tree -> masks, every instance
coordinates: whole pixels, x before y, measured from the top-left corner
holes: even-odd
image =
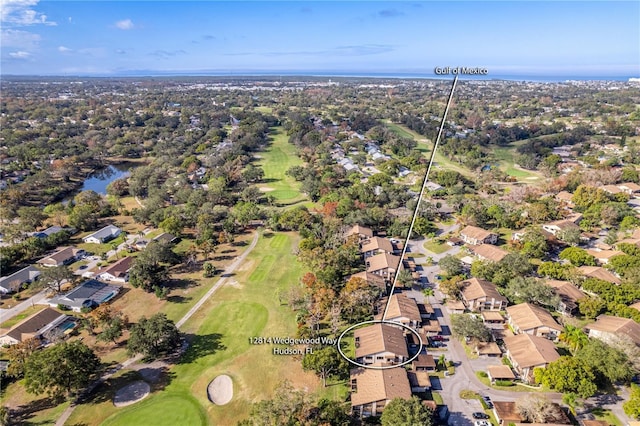
[[[414,224],[413,231],[416,235],[425,236],[435,231],[436,229],[433,224],[428,220],[422,217],[416,217]]]
[[[159,224],[160,228],[167,232],[176,236],[178,236],[182,233],[184,226],[183,221],[181,218],[174,215],[170,215],[161,222]]]
[[[542,233],[540,229],[536,228],[529,228],[524,234],[522,238],[523,246],[521,251],[524,255],[535,258],[543,258],[548,252],[548,246],[546,236]]]
[[[563,250],[559,255],[560,259],[566,260],[570,261],[572,265],[577,266],[584,266],[582,265],[594,266],[596,265],[596,261],[595,257],[589,254],[583,249],[576,247],[570,247]]]
[[[624,412],[629,416],[635,419],[640,419],[640,386],[632,383],[630,390],[630,395],[629,400],[624,403],[623,406]]]
[[[395,398],[388,403],[385,408],[381,417],[381,424],[384,426],[405,426],[424,425],[428,426],[432,425],[432,418],[433,414],[431,410],[423,404],[417,396],[413,396],[408,400],[400,398]]]
[[[26,231],[32,231],[39,227],[42,223],[47,217],[47,216],[40,207],[20,207],[17,211],[18,218],[19,218],[21,227]]]
[[[70,342],[63,342],[37,352],[33,353],[24,366],[25,387],[28,392],[39,395],[46,392],[50,396],[56,398],[71,396],[91,383],[100,365],[100,361],[93,351],[83,343],[77,340]]]
[[[439,290],[445,294],[448,297],[456,300],[460,300],[460,292],[462,288],[462,284],[461,284],[464,279],[464,277],[460,275],[457,275],[441,281],[438,286]]]
[[[555,262],[542,262],[539,267],[537,271],[538,275],[555,279],[562,280],[569,280],[573,278],[576,274],[575,267],[568,264],[564,264]]]
[[[533,303],[541,306],[554,307],[558,305],[559,299],[552,287],[546,285],[542,282],[532,277],[517,277],[510,280],[505,289],[504,293],[507,298],[515,304],[522,303]]]
[[[445,255],[438,263],[441,269],[449,276],[453,276],[461,274],[463,270],[462,263],[459,259],[452,255]]]
[[[76,205],[73,209],[69,216],[68,220],[70,225],[83,231],[87,231],[93,229],[97,226],[98,221],[98,217],[96,213],[91,206],[85,205]]]
[[[545,423],[549,422],[555,418],[555,411],[553,403],[543,395],[538,395],[530,393],[516,400],[516,408],[525,421],[533,423]]]
[[[587,398],[593,395],[597,390],[597,386],[595,383],[595,376],[589,367],[581,360],[574,357],[563,356],[551,363],[544,369],[535,369],[536,380],[542,384],[559,392],[572,392],[582,398]]]
[[[558,339],[568,344],[572,352],[575,353],[583,347],[589,342],[588,336],[586,334],[581,328],[573,326],[568,324],[560,334]]]
[[[180,344],[180,334],[173,321],[167,318],[164,313],[158,313],[147,319],[144,315],[136,324],[131,326],[129,339],[127,343],[127,349],[130,355],[140,353],[149,358],[156,358],[163,354],[166,354],[176,349]]]
[[[344,319],[351,322],[366,320],[372,318],[375,303],[378,299],[381,293],[381,289],[368,283],[368,282],[360,278],[355,277],[351,277],[342,290],[341,289],[339,300],[341,312]]]
[[[246,426],[271,426],[275,425],[288,426],[295,426],[307,424],[313,408],[305,392],[294,389],[289,381],[282,382],[274,391],[272,399],[260,401],[252,406],[248,419],[239,423],[239,425]]]
[[[65,264],[60,266],[42,268],[39,278],[36,282],[39,285],[45,286],[58,293],[61,291],[62,283],[74,281],[75,276]]]
[[[340,376],[348,369],[348,363],[339,353],[335,346],[330,345],[318,348],[314,348],[312,353],[305,354],[302,363],[303,369],[313,371],[320,376],[323,382],[323,386],[326,387],[327,378],[336,375]]]
[[[563,230],[558,234],[558,238],[562,241],[573,246],[577,245],[580,241],[581,233],[580,229],[576,228],[568,228]]]
[[[7,370],[7,374],[12,377],[18,378],[23,376],[25,364],[34,352],[35,353],[42,343],[38,338],[31,338],[22,341],[22,342],[9,346],[7,350],[8,365]]]
[[[620,381],[627,382],[632,378],[635,372],[633,366],[627,356],[624,352],[597,339],[590,339],[584,346],[575,356],[586,364],[585,365],[595,373],[597,382],[603,387],[609,384],[613,384]]]
[[[459,337],[465,337],[474,338],[483,342],[488,342],[491,338],[491,332],[485,325],[481,317],[477,316],[461,314],[463,315],[451,315],[452,333]]]
[[[605,310],[607,304],[603,300],[598,297],[585,297],[578,300],[578,306],[579,312],[589,319],[594,319]]]
[[[411,288],[413,284],[414,280],[412,275],[410,271],[406,269],[401,269],[398,274],[398,278],[397,279],[399,284],[404,287],[407,288]]]

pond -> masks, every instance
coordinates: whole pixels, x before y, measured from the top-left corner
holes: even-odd
[[[106,195],[106,189],[109,184],[115,180],[129,176],[131,165],[130,163],[122,163],[124,164],[110,165],[100,170],[98,170],[90,174],[84,182],[80,190],[81,191],[92,190],[102,195]]]

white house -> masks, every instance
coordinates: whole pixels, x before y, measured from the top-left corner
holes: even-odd
[[[116,238],[121,234],[122,230],[114,225],[109,225],[95,232],[84,237],[83,240],[86,243],[90,243],[101,244]]]

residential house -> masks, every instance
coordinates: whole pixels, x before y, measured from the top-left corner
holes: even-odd
[[[626,182],[618,185],[618,188],[622,190],[624,192],[632,196],[633,197],[640,197],[640,185],[636,183],[632,182]]]
[[[421,333],[421,337],[424,335],[423,342],[426,342],[428,337],[438,335],[442,332],[442,327],[437,319],[427,320],[422,322]]]
[[[469,248],[475,255],[478,259],[482,260],[486,260],[494,262],[498,262],[502,259],[509,254],[509,252],[496,246],[489,244],[483,244],[475,246]]]
[[[15,325],[0,338],[0,345],[11,345],[19,343],[32,338],[40,338],[44,334],[58,326],[68,318],[68,316],[48,307],[43,310],[29,317]]]
[[[365,259],[373,256],[377,254],[386,253],[393,254],[395,250],[391,241],[385,238],[377,237],[373,237],[368,239],[361,242],[360,252]]]
[[[578,268],[579,273],[588,278],[595,278],[609,282],[615,284],[620,284],[621,282],[620,278],[619,278],[607,270],[601,267],[597,266],[582,266]]]
[[[480,279],[475,277],[461,282],[461,298],[466,308],[471,311],[496,310],[503,310],[508,305],[508,300],[498,292],[496,285],[488,281]]]
[[[617,185],[610,184],[612,185],[606,185],[600,186],[600,189],[610,194],[617,194],[623,192],[622,188],[621,190]]]
[[[357,235],[359,240],[362,241],[370,238],[373,237],[373,233],[372,229],[364,226],[359,225],[355,225],[345,233],[347,238],[353,235]]]
[[[572,316],[576,314],[578,309],[578,301],[586,296],[583,292],[570,282],[557,280],[546,280],[545,284],[553,288],[555,293],[559,297],[559,301],[556,307],[557,312],[566,315]]]
[[[421,319],[424,320],[435,319],[435,311],[431,304],[429,303],[417,303],[417,306],[420,313]]]
[[[412,393],[420,393],[429,391],[431,388],[431,383],[429,375],[430,373],[426,371],[408,371],[407,374],[411,389]]]
[[[421,353],[413,362],[412,360],[412,366],[413,370],[417,371],[436,372],[436,363],[433,355]]]
[[[482,319],[485,324],[504,324],[505,320],[501,313],[498,311],[483,310],[481,314]]]
[[[493,342],[479,342],[474,346],[474,351],[477,355],[481,356],[492,357],[498,357],[502,355],[502,352],[497,343]]]
[[[48,256],[37,261],[38,264],[45,267],[56,267],[60,266],[67,265],[74,262],[79,259],[87,253],[84,250],[73,247],[65,247],[60,249],[54,253]]]
[[[122,231],[121,229],[113,225],[109,225],[95,232],[84,237],[83,240],[86,243],[90,243],[101,244],[109,241],[113,239],[118,237]]]
[[[493,404],[494,408],[493,409],[494,414],[499,425],[505,426],[515,423],[521,422],[525,419],[521,415],[515,402],[509,401],[495,401],[494,399]]]
[[[558,220],[547,223],[542,225],[542,229],[556,236],[560,234],[569,230],[580,230],[579,226],[573,221],[568,219],[561,219],[563,220]]]
[[[128,282],[129,278],[129,271],[133,265],[134,259],[133,257],[125,257],[108,266],[100,269],[96,272],[96,278],[105,281],[112,281],[124,283]]]
[[[565,191],[560,191],[555,197],[556,200],[566,203],[567,206],[573,206],[573,204],[572,200],[573,194],[569,192]]]
[[[119,293],[121,288],[119,286],[109,285],[96,280],[88,280],[66,294],[55,297],[49,300],[49,305],[53,307],[59,306],[63,306],[75,312],[81,312],[82,308],[93,308],[114,298]]]
[[[591,255],[594,256],[600,265],[607,265],[611,257],[624,254],[622,251],[614,250],[605,250],[587,249],[586,252]]]
[[[43,239],[48,237],[59,232],[65,231],[65,229],[59,226],[51,226],[46,229],[42,231],[34,232],[33,236],[38,238]]]
[[[522,377],[524,381],[533,381],[533,370],[536,368],[545,368],[550,363],[558,359],[560,356],[552,342],[546,338],[528,334],[518,334],[513,336],[505,337],[504,342],[506,350],[506,355],[516,372]]]
[[[588,331],[589,337],[598,339],[606,342],[610,341],[614,341],[620,338],[627,338],[634,342],[636,345],[640,346],[640,324],[631,319],[607,315],[601,315],[597,317],[596,322],[589,324],[585,327]]]
[[[365,259],[365,262],[367,267],[366,271],[373,274],[381,276],[390,282],[399,267],[400,261],[400,257],[387,253],[381,253]]]
[[[378,275],[365,271],[350,275],[349,279],[354,278],[359,278],[364,280],[370,285],[377,287],[386,292],[386,284],[385,280],[382,276]]]
[[[406,296],[403,292],[398,294],[393,294],[390,298],[385,319],[388,321],[398,322],[402,324],[416,329],[420,326],[422,318],[420,311],[415,300]]]
[[[355,330],[354,334],[355,352],[356,361],[364,365],[378,364],[391,365],[403,362],[409,358],[408,349],[403,330],[399,327],[379,323]]]
[[[164,232],[160,234],[153,238],[153,241],[166,242],[164,243],[170,244],[176,242],[179,238],[174,235],[170,233]]]
[[[357,418],[364,418],[372,416],[380,416],[388,403],[395,398],[410,399],[412,395],[411,388],[405,368],[380,369],[360,368],[350,370],[351,397],[352,415]]]
[[[448,300],[445,306],[450,314],[463,314],[466,308],[465,304],[461,301],[455,300]]]
[[[546,338],[552,340],[556,340],[563,329],[555,320],[547,310],[538,306],[528,303],[523,303],[505,308],[507,312],[508,323],[516,334],[523,333]]]
[[[460,237],[464,242],[472,245],[489,244],[496,244],[498,240],[498,236],[497,234],[483,229],[475,226],[466,226],[461,232]]]
[[[38,279],[38,278],[41,273],[39,269],[32,265],[30,265],[8,276],[0,278],[0,293],[6,294],[18,291],[24,284],[29,284]]]
[[[498,380],[514,380],[515,376],[513,372],[509,366],[505,365],[492,365],[487,367],[488,377],[492,383]]]

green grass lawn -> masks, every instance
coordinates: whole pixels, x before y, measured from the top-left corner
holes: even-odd
[[[609,425],[618,426],[623,426],[623,423],[618,419],[616,415],[609,410],[604,409],[600,408],[595,408],[590,412],[595,416],[597,420],[602,420],[606,421]]]
[[[417,144],[416,149],[423,153],[424,156],[429,156],[433,147],[434,142],[401,124],[393,123],[387,121],[385,124],[390,130],[401,136],[411,138],[415,140]],[[441,154],[439,149],[436,153],[434,161],[434,166],[456,171],[464,176],[474,179],[475,175],[472,171],[461,165],[450,160]]]
[[[295,146],[288,143],[288,138],[281,127],[273,127],[270,132],[271,142],[267,149],[259,153],[260,159],[258,163],[264,170],[264,183],[258,186],[266,193],[275,197],[276,201],[285,204],[293,204],[306,198],[300,193],[300,184],[291,177],[284,174],[290,167],[303,164],[301,159],[296,155]]]
[[[272,396],[274,388],[283,380],[290,380],[294,386],[325,396],[345,396],[345,385],[341,383],[322,390],[319,378],[302,370],[300,360],[294,357],[272,355],[273,345],[250,345],[249,336],[296,337],[295,313],[287,306],[281,304],[277,297],[299,281],[304,269],[292,253],[297,241],[293,234],[277,233],[261,237],[257,246],[228,284],[219,289],[185,325],[182,330],[191,336],[191,346],[180,363],[172,368],[170,382],[164,389],[155,392],[142,402],[123,408],[115,408],[109,399],[78,406],[68,424],[99,424],[106,419],[106,425],[157,424],[234,424],[247,416],[252,403]],[[207,399],[206,390],[208,383],[219,374],[230,374],[234,383],[234,398],[228,405],[220,407],[214,405]],[[175,415],[183,416],[177,423]]]
[[[452,248],[452,247],[446,244],[440,244],[433,240],[427,240],[423,245],[424,248],[436,254],[440,254],[445,252]]]
[[[21,321],[34,314],[44,309],[46,307],[43,305],[36,305],[27,308],[26,310],[16,315],[10,319],[0,323],[0,328],[8,329],[12,327]]]

